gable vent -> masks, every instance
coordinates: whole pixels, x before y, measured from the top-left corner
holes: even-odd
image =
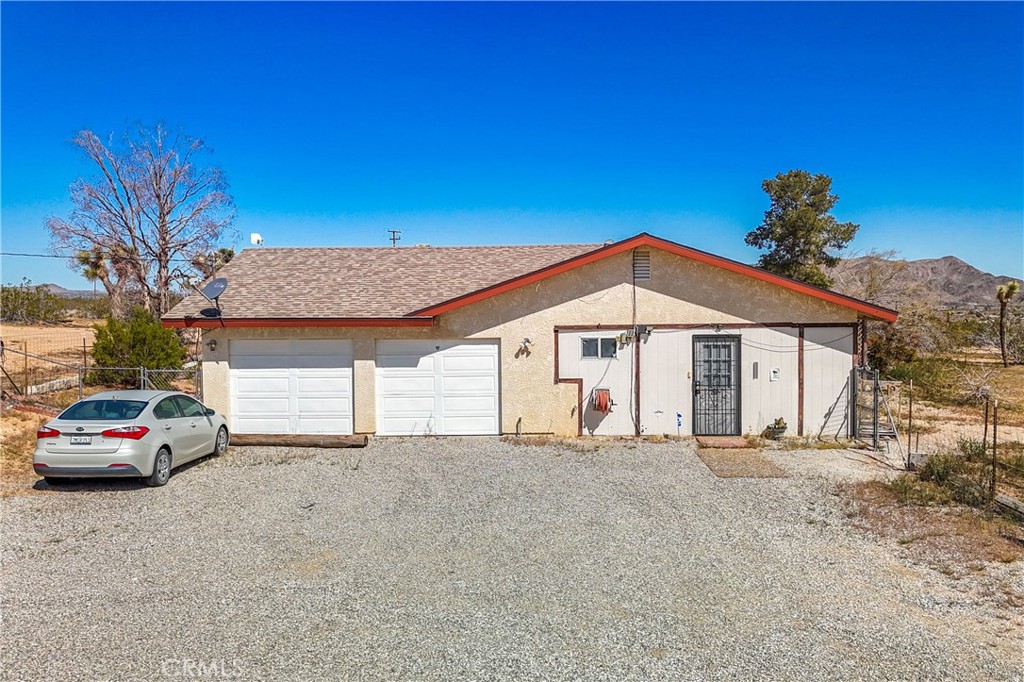
[[[634,280],[650,280],[652,275],[651,266],[651,258],[650,251],[644,250],[634,250],[633,255],[633,276]]]

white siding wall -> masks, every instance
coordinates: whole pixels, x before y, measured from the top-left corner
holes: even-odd
[[[641,374],[640,378],[641,430],[642,434],[660,434],[679,435],[692,434],[692,333],[688,331],[655,329],[646,339],[641,341]],[[681,414],[682,424],[677,426],[677,414]]]
[[[633,343],[619,346],[616,358],[582,358],[582,338],[612,338],[622,333],[623,329],[602,329],[587,331],[569,331],[559,332],[559,378],[578,378],[583,380],[583,405],[578,408],[583,410],[583,434],[607,436],[614,435],[635,435],[635,411],[634,372],[635,355]],[[612,405],[611,412],[604,414],[592,409],[592,391],[597,388],[606,388],[610,390]]]
[[[799,395],[799,333],[796,327],[723,329],[722,335],[741,336],[741,429],[743,433],[758,433],[777,418],[782,417],[789,427],[787,435],[797,435]],[[692,434],[693,394],[693,336],[714,334],[710,329],[686,330],[656,329],[641,344],[640,381],[641,431],[646,434]],[[824,435],[846,435],[847,398],[846,385],[852,365],[853,331],[848,327],[806,327],[805,332],[805,357],[804,434],[816,436],[824,423]],[[773,368],[778,370],[778,380],[771,380]],[[677,427],[677,414],[681,415],[682,425]],[[562,376],[572,376],[563,368]]]
[[[741,330],[742,339],[741,343],[743,407],[741,424],[744,433],[759,433],[777,418],[782,417],[788,425],[787,435],[797,435],[799,388],[799,360],[798,355],[799,333],[797,328],[784,327],[780,328],[747,328]],[[779,369],[779,380],[771,381],[772,369]],[[753,379],[753,368],[755,361],[758,366],[758,379]]]
[[[812,436],[846,436],[849,432],[849,381],[853,360],[854,330],[848,327],[842,328],[805,328],[805,413],[804,418],[805,434]]]

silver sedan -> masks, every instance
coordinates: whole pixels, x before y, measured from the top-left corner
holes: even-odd
[[[178,392],[143,390],[101,392],[74,404],[38,431],[33,463],[35,472],[52,484],[59,484],[70,478],[101,477],[141,477],[149,486],[161,486],[167,483],[173,468],[205,455],[225,453],[230,442],[225,417],[186,394]]]

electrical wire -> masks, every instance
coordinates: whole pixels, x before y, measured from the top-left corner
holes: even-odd
[[[77,258],[77,254],[64,255],[52,254],[29,253],[17,252],[0,252],[0,256],[11,257],[53,258],[65,260]],[[191,263],[189,259],[178,257],[171,257],[168,262],[172,262]],[[110,254],[104,252],[103,256],[109,256]],[[91,253],[87,250],[84,251]]]

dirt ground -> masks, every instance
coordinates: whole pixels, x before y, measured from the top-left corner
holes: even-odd
[[[65,325],[29,325],[3,324],[0,330],[6,348],[59,359],[75,358],[81,360],[84,340],[86,348],[91,347],[95,333],[92,326],[96,321],[84,320],[77,320]]]

